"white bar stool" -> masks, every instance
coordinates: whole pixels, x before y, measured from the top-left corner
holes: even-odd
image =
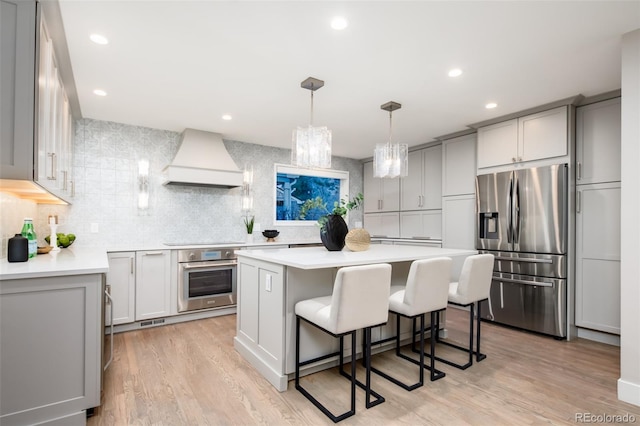
[[[411,391],[424,385],[424,368],[430,369],[430,380],[432,381],[442,378],[446,375],[435,368],[435,336],[438,332],[436,316],[447,307],[448,293],[451,274],[452,262],[451,258],[437,258],[413,261],[411,265],[405,287],[392,287],[392,293],[389,297],[389,311],[396,315],[396,343],[395,350],[396,356],[411,362],[419,366],[419,381],[411,385],[406,384],[372,366],[372,371],[406,390]],[[420,319],[420,356],[419,361],[400,353],[400,317],[408,318],[414,321],[418,318]],[[431,314],[430,330],[431,334],[430,366],[425,365],[424,338],[424,323],[426,312]],[[412,344],[416,334],[412,333]]]
[[[465,351],[470,355],[467,364],[458,364],[448,360],[436,357],[437,360],[463,370],[473,365],[473,355],[476,354],[476,361],[478,362],[486,358],[486,355],[480,352],[481,324],[481,306],[480,302],[489,298],[491,284],[493,272],[494,258],[493,254],[481,254],[469,256],[465,259],[458,282],[452,282],[449,286],[448,303],[456,306],[469,307],[469,344],[468,348],[457,345],[440,339],[438,334],[435,341],[442,343],[459,350]],[[474,307],[477,302],[478,310],[476,321],[476,350],[473,349],[474,335]],[[439,317],[437,326],[439,326]]]
[[[332,295],[301,301],[295,304],[296,322],[296,349],[295,388],[335,423],[354,415],[356,410],[355,395],[356,384],[366,391],[366,407],[369,408],[384,402],[384,398],[370,388],[370,363],[366,362],[366,385],[356,380],[356,368],[355,355],[357,330],[364,329],[365,339],[365,359],[370,360],[371,342],[371,328],[386,323],[388,319],[389,296],[391,277],[391,264],[376,264],[342,268],[338,270],[334,283]],[[339,370],[341,375],[351,380],[351,410],[336,416],[300,385],[300,367],[334,355],[339,355]],[[300,329],[301,319],[340,340],[340,352],[300,362]],[[351,334],[352,353],[351,358],[351,375],[343,371],[344,336]],[[370,403],[370,395],[373,395],[376,399]]]

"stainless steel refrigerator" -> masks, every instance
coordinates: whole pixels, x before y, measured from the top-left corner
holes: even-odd
[[[476,177],[477,249],[481,252],[491,253],[495,255],[494,271],[489,301],[482,303],[482,318],[505,324],[562,338],[566,336],[567,271],[568,169],[567,163],[549,166],[481,175]]]

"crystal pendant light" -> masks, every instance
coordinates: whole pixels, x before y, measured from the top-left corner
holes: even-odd
[[[392,112],[401,108],[401,104],[391,101],[380,106],[382,110],[389,111],[389,138],[387,143],[377,144],[374,153],[373,173],[374,177],[385,178],[406,177],[408,174],[408,144],[392,144]]]
[[[313,127],[313,95],[314,91],[324,86],[324,81],[310,77],[301,83],[301,87],[311,91],[311,100],[310,123],[308,127],[298,127],[293,132],[291,162],[294,166],[309,168],[331,168],[331,131],[326,127]]]

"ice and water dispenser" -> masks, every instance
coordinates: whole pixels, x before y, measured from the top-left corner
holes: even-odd
[[[497,212],[483,212],[479,214],[479,238],[484,239],[498,239],[499,213]]]

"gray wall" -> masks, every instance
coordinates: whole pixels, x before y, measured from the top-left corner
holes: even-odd
[[[76,133],[74,143],[74,178],[76,182],[76,195],[71,206],[39,205],[36,229],[40,240],[49,233],[46,221],[48,214],[58,214],[61,222],[59,232],[77,234],[77,240],[73,245],[114,248],[133,248],[153,246],[163,242],[180,241],[244,241],[246,235],[242,218],[240,188],[228,189],[161,185],[161,170],[171,162],[178,148],[180,133],[90,119],[76,121]],[[254,171],[254,203],[255,217],[262,230],[274,228],[274,163],[290,164],[290,150],[225,140],[225,146],[240,169],[252,164]],[[137,163],[142,158],[150,161],[150,207],[146,212],[137,209]],[[362,164],[357,160],[333,156],[331,168],[350,172],[350,196],[362,191]],[[315,225],[304,227],[287,227],[278,225],[277,229],[281,232],[279,239],[319,239],[319,231]],[[362,212],[354,211],[350,216],[350,227],[362,219]],[[91,223],[98,223],[98,233],[91,233]],[[255,235],[255,241],[263,241],[262,235]]]

